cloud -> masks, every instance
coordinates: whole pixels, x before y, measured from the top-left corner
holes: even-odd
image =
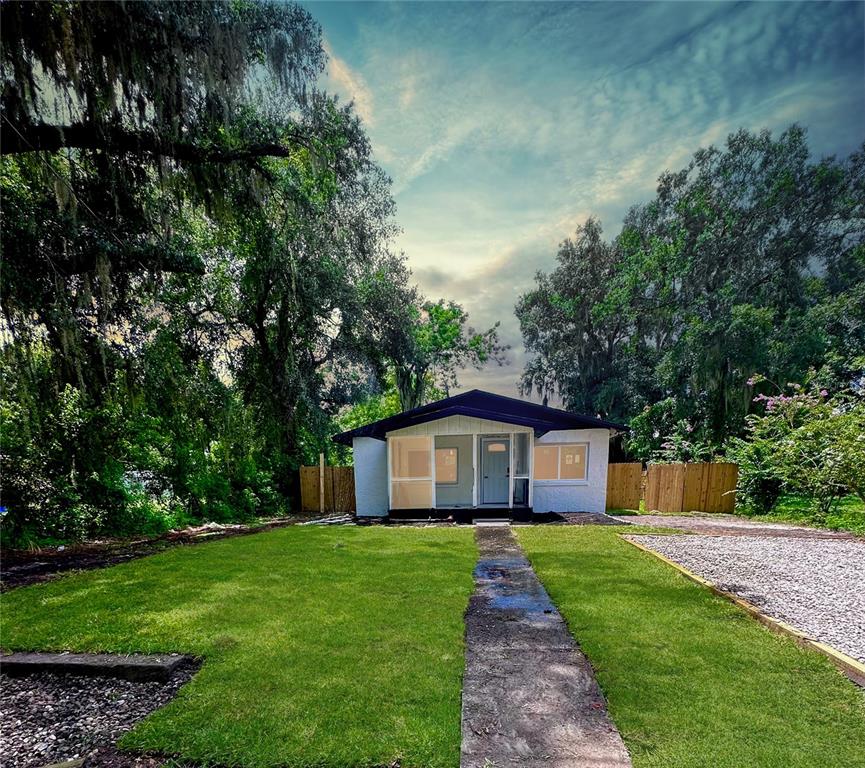
[[[415,180],[432,170],[437,164],[449,157],[453,150],[462,145],[478,130],[478,125],[470,118],[458,120],[447,127],[441,136],[428,146],[398,174],[393,191],[396,196]]]
[[[398,238],[421,289],[432,298],[447,297],[463,303],[477,329],[501,320],[501,337],[513,346],[509,368],[465,372],[462,382],[513,394],[525,357],[513,306],[519,295],[532,288],[535,271],[554,269],[557,245],[591,214],[601,219],[608,237],[616,236],[627,208],[652,198],[659,174],[684,168],[698,147],[722,143],[737,128],[781,130],[795,120],[807,126],[815,155],[852,151],[865,135],[863,4],[702,4],[680,3],[622,4],[472,4],[320,4],[312,13],[332,14],[333,26],[322,20],[332,46],[363,67],[354,68],[332,54],[330,80],[339,92],[353,98],[368,124],[374,152],[393,179],[402,235]]]
[[[333,51],[329,43],[325,40],[324,49],[329,59],[328,66],[328,76],[337,89],[347,98],[354,102],[357,113],[368,126],[374,126],[373,99],[372,91],[363,76],[351,68],[344,59],[337,56]]]
[[[418,92],[418,78],[416,74],[410,73],[401,80],[400,85],[400,90],[399,101],[400,107],[404,110],[412,106],[416,99]]]

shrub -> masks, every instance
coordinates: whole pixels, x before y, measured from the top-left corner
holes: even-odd
[[[803,494],[813,499],[816,513],[823,518],[839,499],[853,492],[865,501],[865,401],[857,392],[845,391],[830,397],[828,391],[812,386],[805,388],[798,384],[788,384],[786,390],[771,395],[759,394],[754,400],[764,405],[764,414],[748,416],[746,439],[729,441],[727,455],[739,464],[739,500],[756,511],[769,511],[781,492]],[[758,384],[766,380],[758,377],[752,381]]]
[[[775,447],[763,440],[751,441],[733,437],[728,443],[726,453],[727,460],[736,463],[738,467],[737,504],[752,513],[768,513],[774,508],[783,491],[783,479],[777,470],[770,454]]]
[[[697,416],[690,418],[685,417],[686,408],[676,398],[670,397],[644,408],[642,412],[630,421],[631,430],[625,441],[626,448],[631,455],[643,461],[678,462],[697,462],[712,461],[717,451],[705,425],[707,420],[701,407],[697,407]]]
[[[187,365],[165,339],[159,339],[144,351],[156,359],[146,368],[147,375],[117,373],[98,402],[74,384],[58,384],[52,354],[41,344],[11,345],[0,352],[3,389],[0,398],[0,467],[3,479],[2,543],[4,547],[41,546],[95,537],[155,534],[193,522],[246,520],[257,515],[278,515],[286,511],[286,500],[275,486],[270,458],[266,455],[250,409],[237,392],[204,366]],[[27,355],[27,365],[22,365],[15,355]]]

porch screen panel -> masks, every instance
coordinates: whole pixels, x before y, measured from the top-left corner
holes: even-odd
[[[529,435],[526,433],[514,433],[514,478],[528,477],[529,473]]]
[[[515,478],[514,481],[513,502],[514,506],[528,506],[528,501],[529,482],[528,478]]]
[[[390,437],[391,463],[391,505],[393,509],[432,508],[432,438],[425,436]]]
[[[396,479],[412,479],[431,478],[431,439],[425,435],[421,437],[397,437],[391,439],[392,477]]]
[[[513,473],[514,477],[512,502],[514,506],[527,506],[529,502],[528,496],[529,486],[529,460],[530,442],[528,433],[514,433],[513,452]]]
[[[429,480],[420,481],[395,481],[392,485],[392,508],[397,509],[430,509],[432,505],[431,484]]]

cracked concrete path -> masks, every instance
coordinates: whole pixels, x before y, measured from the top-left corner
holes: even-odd
[[[606,710],[606,702],[585,656],[579,651],[564,622],[507,526],[487,526],[475,528],[481,555],[475,570],[475,591],[466,614],[466,668],[463,686],[461,768],[630,768],[630,757]]]

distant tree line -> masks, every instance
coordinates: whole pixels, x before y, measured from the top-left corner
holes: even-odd
[[[561,397],[566,407],[629,423],[628,450],[639,459],[702,460],[723,452],[729,438],[746,434],[746,415],[763,413],[766,398],[789,381],[861,397],[854,385],[865,373],[865,148],[844,159],[811,159],[804,129],[794,125],[775,138],[767,131],[756,134],[743,130],[730,136],[725,147],[698,150],[686,168],[660,176],[655,199],[630,209],[616,238],[605,240],[598,220],[590,219],[560,246],[554,271],[537,274],[535,287],[520,297],[516,312],[530,359],[520,380],[523,391]]]
[[[316,85],[326,62],[320,28],[306,10],[287,3],[163,2],[70,2],[3,3],[0,192],[2,196],[2,415],[3,544],[12,545],[149,531],[196,520],[227,520],[289,512],[297,495],[297,467],[324,450],[345,406],[379,396],[392,382],[402,408],[424,402],[430,386],[452,384],[458,366],[503,359],[496,329],[474,333],[459,305],[427,301],[412,287],[403,256],[390,250],[396,228],[389,179],[373,161],[369,142],[351,105],[341,105]]]

